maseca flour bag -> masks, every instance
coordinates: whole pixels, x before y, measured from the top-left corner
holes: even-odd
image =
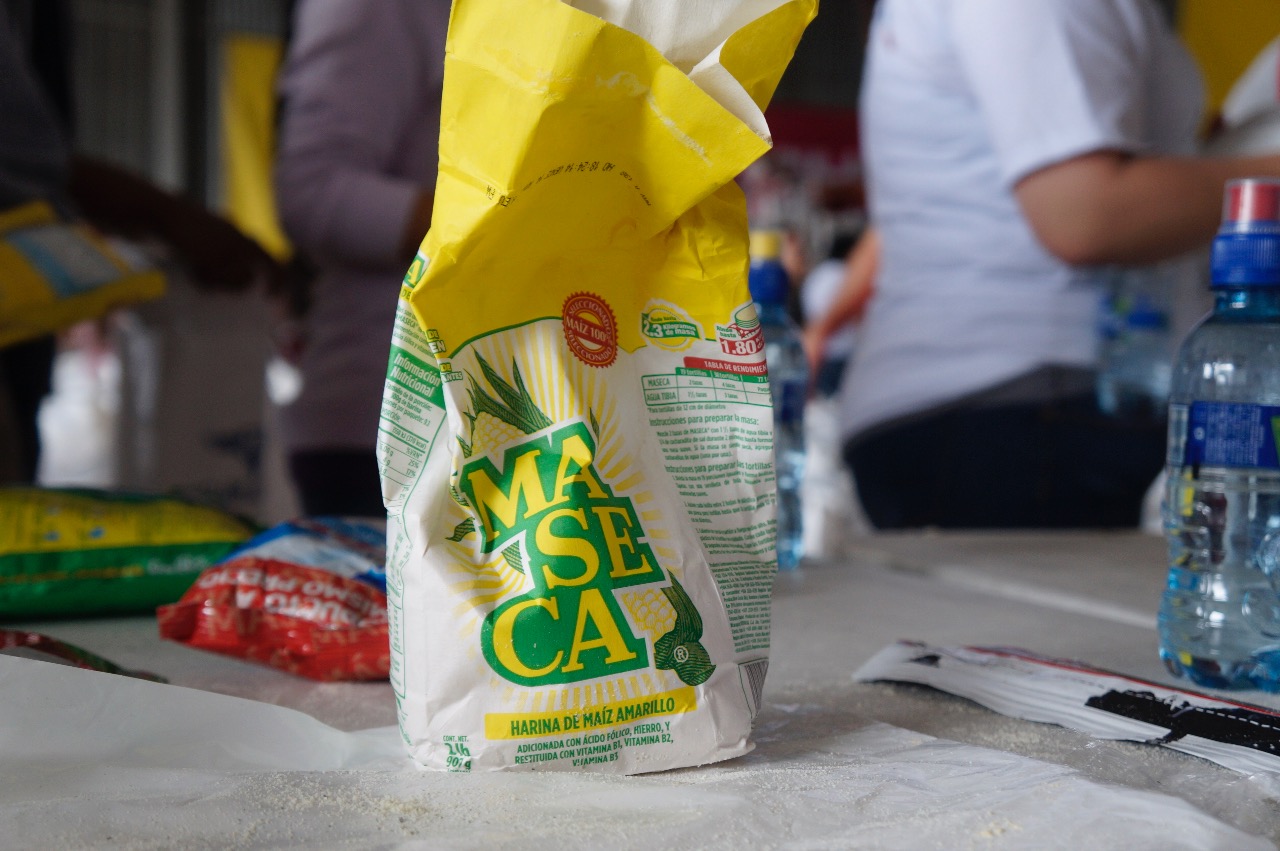
[[[393,681],[402,732],[412,756],[430,768],[466,771],[514,768],[634,773],[707,763],[745,754],[767,667],[775,510],[770,401],[760,328],[747,291],[747,226],[744,197],[732,179],[770,146],[762,112],[817,5],[812,0],[455,0],[448,40],[438,183],[431,229],[403,285],[384,397],[379,452],[388,511],[388,601]]]

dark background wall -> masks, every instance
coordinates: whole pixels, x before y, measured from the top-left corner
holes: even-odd
[[[86,149],[138,169],[171,186],[184,186],[214,202],[219,181],[217,79],[218,45],[225,32],[238,31],[283,36],[288,0],[70,0],[78,34],[75,44],[76,105],[79,141]],[[776,95],[775,104],[851,112],[856,106],[865,37],[875,0],[822,0],[819,15],[806,33]],[[1179,0],[1156,0],[1173,15]]]
[[[853,109],[856,105],[866,31],[874,3],[870,0],[826,0],[820,7],[819,17],[808,28],[775,96],[775,100]]]

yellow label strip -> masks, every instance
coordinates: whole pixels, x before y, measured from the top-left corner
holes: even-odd
[[[489,740],[533,738],[584,730],[607,728],[645,719],[686,713],[697,709],[696,691],[693,687],[688,686],[654,695],[580,709],[535,713],[490,713],[485,715],[485,735]]]

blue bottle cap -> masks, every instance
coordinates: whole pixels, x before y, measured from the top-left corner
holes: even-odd
[[[762,305],[786,305],[789,289],[789,281],[787,273],[781,261],[781,237],[776,231],[753,231],[750,235],[750,263],[748,281],[750,293],[753,300]]]
[[[1222,223],[1212,249],[1211,266],[1213,287],[1220,288],[1280,285],[1280,180],[1265,178],[1248,178],[1228,182],[1225,189]]]
[[[762,305],[786,305],[789,287],[787,273],[778,260],[752,260],[749,271],[748,282],[752,299]]]

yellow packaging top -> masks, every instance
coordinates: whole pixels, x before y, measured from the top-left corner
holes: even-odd
[[[474,336],[542,316],[562,316],[569,293],[562,287],[524,288],[514,298],[504,280],[580,281],[617,299],[638,298],[644,281],[666,281],[670,291],[657,297],[679,302],[704,329],[724,318],[714,311],[700,315],[699,297],[681,282],[736,281],[745,276],[745,205],[733,178],[770,148],[768,140],[639,36],[557,0],[528,0],[536,14],[511,15],[497,3],[456,3],[450,28],[434,221],[420,252],[430,264],[418,263],[405,283],[413,289],[408,298],[425,327],[430,327],[434,304],[450,312],[449,352]],[[738,31],[719,52],[722,65],[743,75],[737,112],[758,111],[771,94],[817,4],[812,0],[793,0]],[[643,343],[638,327],[628,324],[618,329],[620,347],[630,352]],[[693,231],[720,236],[696,247],[681,245]],[[478,50],[487,54],[484,64],[459,58]],[[644,305],[623,303],[614,308],[626,314]],[[458,315],[457,304],[468,303],[467,315]],[[534,128],[507,134],[501,128]],[[477,289],[476,279],[493,282]]]

